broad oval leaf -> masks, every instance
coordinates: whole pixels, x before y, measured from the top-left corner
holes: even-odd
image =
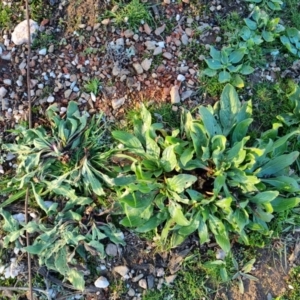
[[[235,89],[232,85],[228,84],[224,87],[224,88],[221,95],[220,105],[220,109],[219,113],[220,121],[222,125],[223,129],[223,133],[226,137],[227,136],[232,128],[235,124],[236,122],[236,117],[238,113],[241,106],[237,93]]]
[[[168,209],[171,217],[177,224],[182,226],[186,226],[190,225],[190,221],[187,220],[183,213],[183,208],[178,204],[172,201],[169,204]]]
[[[187,174],[180,174],[175,176],[174,176],[171,178],[166,179],[166,182],[169,189],[178,193],[180,193],[197,181],[197,177]]]

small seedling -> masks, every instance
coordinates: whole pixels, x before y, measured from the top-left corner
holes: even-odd
[[[257,281],[259,280],[255,277],[247,273],[250,273],[253,267],[254,262],[255,264],[255,259],[252,259],[249,261],[240,269],[238,263],[234,257],[232,257],[232,261],[236,272],[231,279],[236,280],[234,279],[238,280],[238,284],[240,293],[243,294],[244,292],[244,285],[243,280],[246,279]]]
[[[85,92],[92,93],[93,93],[96,97],[99,92],[101,88],[101,83],[99,79],[97,78],[93,78],[95,79],[91,79],[88,83],[84,85],[85,90],[87,91]]]

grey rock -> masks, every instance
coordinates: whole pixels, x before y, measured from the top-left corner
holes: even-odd
[[[127,275],[129,271],[129,268],[126,266],[117,266],[113,268],[113,271],[117,273],[123,277]]]
[[[185,34],[184,33],[181,37],[181,41],[183,45],[187,45],[189,43],[189,39],[187,35]]]
[[[188,36],[192,36],[193,32],[194,31],[190,28],[186,28],[185,31],[186,35]]]
[[[143,69],[140,63],[133,63],[133,66],[137,74],[142,74],[143,73]]]
[[[165,272],[163,268],[157,268],[156,271],[156,276],[159,277],[163,277],[165,274]]]
[[[135,292],[133,288],[131,288],[129,289],[127,294],[129,294],[127,295],[131,297],[135,296]]]
[[[113,257],[117,256],[118,252],[118,249],[116,245],[111,243],[109,243],[106,247],[105,251],[108,256],[112,256]]]
[[[147,41],[146,40],[145,45],[148,51],[149,50],[154,50],[156,47],[156,42],[154,41]]]
[[[171,101],[172,104],[176,104],[180,103],[180,99],[179,90],[178,86],[173,86],[170,91]]]
[[[141,64],[142,68],[146,71],[148,71],[150,69],[152,61],[152,59],[149,59],[147,58],[143,60]]]
[[[109,286],[109,283],[106,277],[102,276],[100,276],[94,283],[94,285],[98,288],[105,288]]]
[[[20,45],[24,43],[28,43],[27,26],[27,20],[24,20],[16,26],[12,34],[12,40],[15,45]],[[31,42],[32,42],[35,36],[37,31],[38,31],[39,27],[38,23],[30,19],[29,21],[30,27],[30,34]]]
[[[138,275],[133,278],[132,277],[132,282],[136,282],[143,278],[144,277],[144,273],[143,275],[142,273]]]
[[[169,60],[172,58],[172,54],[168,52],[164,52],[163,55],[163,57]]]
[[[188,90],[184,92],[181,94],[181,100],[183,101],[188,98],[191,97],[192,93],[193,95],[193,91],[192,90]]]
[[[154,276],[152,275],[148,275],[147,278],[147,283],[148,289],[152,289],[154,286]]]
[[[52,44],[51,44],[48,49],[49,54],[50,53],[53,53],[54,49],[54,45]]]
[[[7,93],[7,91],[4,87],[0,87],[0,98],[4,98]]]
[[[117,65],[119,64],[114,64],[114,66],[112,72],[113,76],[118,76],[120,74],[121,70],[121,68]]]
[[[158,27],[155,31],[155,33],[156,35],[160,35],[165,29],[166,28],[166,24],[161,25],[163,26]]]
[[[133,36],[134,34],[134,32],[132,30],[128,29],[124,31],[124,34],[125,38],[129,38]]]
[[[72,91],[73,90],[69,89],[64,92],[64,96],[65,98],[69,98],[70,94],[71,96]]]
[[[154,56],[158,55],[162,53],[162,48],[160,47],[156,47],[153,53]]]

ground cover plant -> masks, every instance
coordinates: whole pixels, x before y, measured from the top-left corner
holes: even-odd
[[[0,112],[0,293],[2,298],[11,297],[1,286],[27,288],[25,255],[32,254],[34,286],[43,290],[35,292],[39,299],[135,299],[263,299],[297,299],[300,293],[297,278],[299,274],[299,246],[297,241],[300,223],[299,212],[299,145],[299,15],[296,0],[196,1],[154,2],[134,1],[50,1],[45,5],[39,1],[30,1],[32,18],[42,22],[41,31],[32,43],[31,82],[33,128],[28,129],[28,118],[20,117],[21,112],[27,116],[25,70],[26,47],[14,45],[10,39],[10,29],[6,29],[0,41],[0,86],[2,105]],[[0,24],[7,28],[23,15],[22,4],[16,1],[11,8],[5,3],[0,5]],[[24,199],[29,201],[28,221],[24,216]],[[174,89],[178,91],[180,100],[171,96]],[[121,61],[118,54],[128,57]],[[76,26],[68,26],[75,20]]]

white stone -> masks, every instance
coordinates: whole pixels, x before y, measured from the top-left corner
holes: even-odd
[[[150,69],[152,61],[152,59],[149,59],[147,58],[143,60],[141,64],[142,68],[146,71],[148,71]]]
[[[181,74],[180,73],[177,77],[177,80],[183,82],[185,80],[185,76]]]
[[[46,55],[47,51],[47,49],[45,48],[41,49],[40,49],[38,53],[40,54],[38,55]]]
[[[16,26],[12,34],[12,40],[15,45],[20,45],[24,43],[28,43],[27,26],[27,20],[24,20]],[[39,27],[38,23],[32,20],[29,20],[30,26],[30,32],[31,42],[33,41],[35,34],[38,31]]]
[[[7,85],[11,85],[12,82],[11,79],[5,79],[4,78],[3,83]]]
[[[165,42],[164,41],[160,41],[156,43],[157,45],[158,46],[162,48],[166,47],[165,46]]]
[[[172,104],[176,104],[180,103],[180,99],[179,90],[178,86],[173,86],[170,91],[171,101]]]
[[[94,285],[98,288],[105,288],[109,286],[109,283],[106,277],[102,276],[100,276],[94,283]]]
[[[47,97],[47,102],[49,103],[53,103],[55,99],[52,95],[51,95]]]
[[[0,87],[0,99],[3,98],[5,98],[3,97],[7,94],[7,90],[3,87]]]

